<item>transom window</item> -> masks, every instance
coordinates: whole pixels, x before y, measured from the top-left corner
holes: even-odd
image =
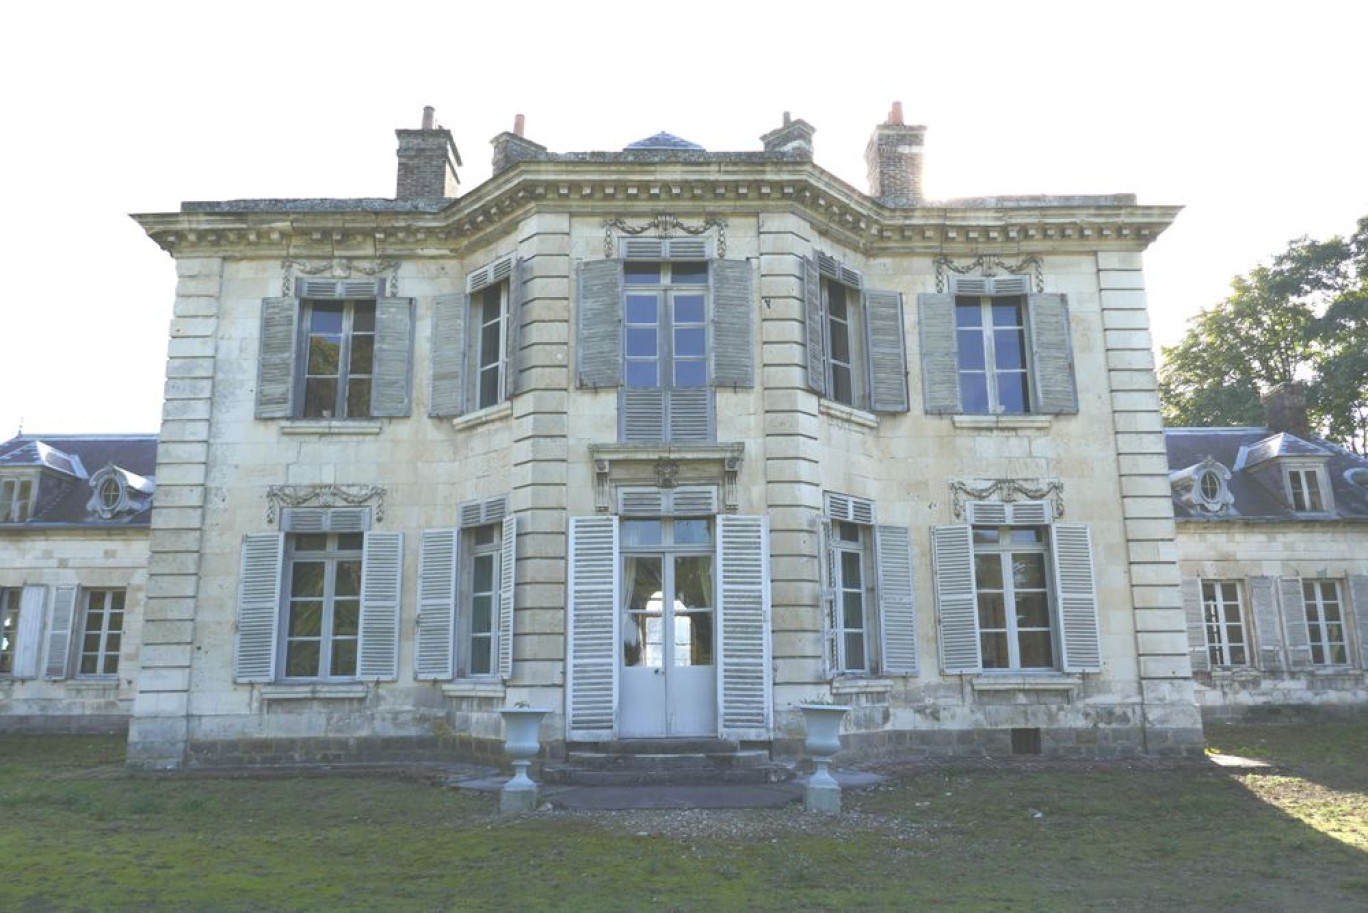
[[[118,673],[125,609],[125,592],[120,590],[94,589],[86,591],[83,630],[77,667],[79,676],[112,676]]]
[[[839,521],[832,524],[833,584],[837,606],[836,614],[838,669],[845,672],[870,672],[868,641],[872,587],[868,555],[870,528],[851,522]]]
[[[1031,407],[1024,296],[978,296],[960,295],[955,298],[956,335],[961,406],[964,413],[1028,413]]]
[[[706,292],[709,265],[705,262],[651,262],[627,261],[624,266],[625,300],[625,385],[634,388],[678,388],[706,386],[708,381]]]
[[[286,678],[350,678],[356,675],[364,533],[301,533],[291,535],[284,637],[284,666]]]
[[[987,669],[1018,669],[1051,668],[1056,664],[1049,591],[1048,555],[1043,528],[1037,527],[995,527],[975,526],[972,530],[979,627],[983,667]]]
[[[711,519],[624,519],[621,523],[621,543],[625,600],[622,637],[623,665],[630,667],[641,666],[649,668],[711,666],[714,662],[713,616],[715,603],[713,530]]]
[[[1292,507],[1296,513],[1319,513],[1325,511],[1320,484],[1320,475],[1317,469],[1287,469],[1287,477]]]
[[[1248,664],[1248,650],[1238,583],[1234,581],[1202,581],[1202,600],[1208,650],[1210,663],[1214,666],[1239,666]]]
[[[16,656],[21,590],[17,588],[0,588],[0,675],[13,675]]]
[[[30,516],[33,491],[33,483],[31,479],[8,478],[0,480],[0,523],[26,523]]]
[[[355,418],[370,416],[375,330],[375,300],[350,300],[342,301],[306,300],[304,304],[305,356],[303,416],[307,418]]]
[[[489,524],[464,531],[470,547],[467,551],[467,567],[464,579],[469,581],[470,609],[462,619],[462,654],[459,658],[460,674],[467,676],[484,676],[493,674],[494,670],[497,629],[501,545],[499,524]]]
[[[1347,641],[1341,601],[1337,582],[1327,580],[1303,580],[1303,596],[1313,665],[1348,665]]]

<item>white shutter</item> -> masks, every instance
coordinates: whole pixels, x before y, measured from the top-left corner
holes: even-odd
[[[615,387],[622,383],[622,260],[592,260],[581,264],[579,279],[578,348],[579,385],[583,387]]]
[[[241,558],[234,657],[235,680],[239,682],[271,682],[274,678],[277,635],[279,623],[285,535],[269,533],[244,536]]]
[[[617,691],[619,635],[616,624],[620,586],[618,552],[618,518],[613,516],[570,517],[569,542],[567,680],[567,741],[609,740],[613,738]]]
[[[718,260],[711,263],[712,299],[712,349],[713,361],[711,383],[716,387],[753,387],[755,382],[754,359],[754,304],[752,266],[747,260]]]
[[[666,513],[666,491],[652,487],[623,487],[618,490],[618,513],[622,516],[637,516],[660,517]]]
[[[370,528],[370,507],[357,507],[355,508],[287,508],[282,512],[281,531],[293,533],[343,533],[364,532]]]
[[[919,336],[921,356],[923,394],[925,412],[932,414],[961,413],[955,319],[955,296],[947,294],[920,294],[918,298]]]
[[[378,417],[402,417],[410,414],[410,371],[413,347],[413,301],[407,298],[379,298],[376,303],[374,353],[371,398],[371,415]]]
[[[397,679],[399,624],[402,570],[402,532],[367,532],[364,539],[361,590],[360,625],[358,651],[358,678],[391,681]]]
[[[76,618],[77,586],[59,586],[55,588],[47,642],[47,650],[44,668],[44,677],[50,679],[65,679],[69,673],[71,645]]]
[[[661,443],[665,441],[665,392],[658,388],[640,388],[624,387],[619,392],[620,440],[624,443]]]
[[[47,587],[42,585],[26,585],[21,590],[19,606],[19,616],[15,632],[16,641],[12,677],[17,678],[35,678],[38,674],[40,649],[47,598]]]
[[[720,657],[720,708],[722,737],[740,740],[762,740],[770,737],[771,701],[769,557],[767,518],[762,516],[722,515],[717,517],[718,627],[721,636]]]
[[[869,290],[864,293],[865,319],[867,344],[866,353],[870,383],[870,407],[873,412],[894,413],[907,412],[909,408],[902,300],[901,294],[894,292]]]
[[[1302,579],[1298,577],[1282,577],[1279,582],[1280,603],[1283,615],[1284,629],[1286,636],[1288,661],[1290,670],[1306,670],[1312,666],[1309,630],[1307,620]]]
[[[1007,523],[1011,525],[1034,526],[1048,525],[1054,518],[1048,501],[1023,501],[1007,504],[1008,518]]]
[[[1360,647],[1360,668],[1368,669],[1368,575],[1353,575],[1348,578],[1349,595]],[[1353,646],[1351,638],[1346,637],[1349,662],[1353,662]]]
[[[1054,571],[1057,588],[1056,599],[1060,621],[1063,670],[1069,672],[1100,672],[1102,664],[1098,607],[1094,579],[1093,554],[1089,527],[1083,524],[1056,524],[1051,529]]]
[[[257,418],[287,418],[292,416],[295,384],[294,360],[297,346],[296,337],[298,325],[298,301],[290,296],[263,299],[261,314],[258,371],[255,414]]]
[[[967,525],[934,526],[932,530],[934,587],[939,627],[939,649],[942,669],[947,675],[982,672],[981,646],[978,623],[971,527]]]
[[[1270,576],[1256,576],[1249,578],[1250,610],[1258,649],[1259,668],[1265,671],[1282,672],[1285,668],[1281,628],[1278,617],[1274,578]]]
[[[882,672],[895,675],[915,675],[919,672],[910,532],[906,527],[879,526],[874,528],[877,569],[877,595],[880,635],[882,639]]]
[[[639,238],[627,238],[622,241],[622,253],[625,258],[631,260],[660,260],[665,259],[666,253],[664,241],[660,239]]]
[[[804,281],[804,301],[806,328],[807,379],[809,389],[823,396],[827,393],[826,321],[822,302],[820,273],[817,265],[812,258],[803,257],[802,261]]]
[[[432,339],[430,355],[432,366],[429,415],[436,417],[453,417],[465,412],[465,346],[466,324],[470,308],[469,297],[463,294],[438,295],[434,300]]]
[[[1032,352],[1032,375],[1035,397],[1032,412],[1051,414],[1078,413],[1078,407],[1067,303],[1063,294],[1036,294],[1027,297],[1029,312],[1028,321]]]
[[[824,492],[824,504],[826,516],[832,521],[845,521],[867,526],[875,524],[875,506],[872,500],[831,492]]]
[[[679,486],[669,492],[669,514],[678,517],[688,517],[711,516],[718,513],[718,494],[715,486]]]
[[[667,419],[667,441],[675,443],[708,443],[714,441],[714,390],[708,387],[692,387],[669,390],[665,400]]]
[[[498,624],[499,628],[498,652],[499,674],[506,681],[513,677],[513,651],[516,573],[516,516],[507,516],[502,523]]]
[[[709,255],[709,246],[707,238],[686,238],[670,238],[664,241],[664,258],[672,260],[706,260]]]
[[[1186,622],[1192,669],[1204,672],[1210,669],[1209,651],[1206,639],[1206,627],[1201,595],[1201,580],[1194,578],[1183,578],[1180,585]]]
[[[980,500],[982,501],[971,501],[966,504],[966,520],[970,525],[985,526],[997,526],[1008,525],[1010,521],[1009,507],[1006,503],[998,501]]]
[[[350,508],[332,508],[327,511],[328,532],[336,533],[349,533],[364,532],[370,529],[371,510],[367,507],[354,507]]]
[[[415,674],[416,679],[448,680],[453,676],[454,640],[457,623],[459,548],[460,531],[453,528],[426,530],[422,532],[418,586],[418,614],[416,623]]]

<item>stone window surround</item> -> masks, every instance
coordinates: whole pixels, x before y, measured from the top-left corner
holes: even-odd
[[[595,511],[609,514],[615,507],[614,486],[624,484],[649,484],[652,480],[659,488],[672,488],[681,484],[721,483],[722,511],[734,514],[739,508],[738,478],[744,451],[744,443],[721,444],[591,444],[589,448],[594,467]],[[642,470],[647,463],[652,468]]]

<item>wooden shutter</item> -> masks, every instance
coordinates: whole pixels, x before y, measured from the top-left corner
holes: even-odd
[[[618,490],[618,515],[623,516],[658,517],[667,514],[667,491],[654,487],[623,487]]]
[[[567,587],[568,642],[567,653],[567,741],[609,740],[613,738],[617,691],[619,635],[617,624],[620,585],[618,554],[618,518],[613,516],[570,517],[569,540],[569,571]]]
[[[376,302],[375,339],[371,401],[371,415],[377,417],[400,417],[410,415],[410,379],[413,343],[413,301],[407,298],[379,298]]]
[[[896,292],[868,290],[864,294],[865,321],[867,342],[866,351],[868,366],[871,411],[893,413],[909,411],[902,297]]]
[[[717,517],[718,627],[721,636],[720,655],[720,708],[722,737],[740,740],[762,740],[770,737],[771,702],[769,558],[767,519],[762,516],[722,515]]]
[[[971,531],[967,524],[932,527],[934,587],[939,627],[939,648],[942,670],[949,675],[982,672],[981,646],[977,616],[977,604]]]
[[[1273,672],[1285,671],[1282,639],[1278,617],[1274,578],[1270,576],[1256,576],[1249,578],[1250,614],[1258,648],[1258,668]],[[1246,632],[1246,642],[1250,638]]]
[[[814,258],[804,257],[802,261],[804,283],[803,288],[806,326],[806,347],[808,388],[820,395],[827,395],[827,379],[826,322],[821,292],[821,277]]]
[[[833,546],[834,539],[830,520],[823,519],[819,525],[819,549],[820,553],[819,574],[823,655],[826,676],[830,678],[841,672],[839,645],[837,641],[839,628],[836,617],[836,597],[835,584],[836,552]]]
[[[294,414],[293,400],[296,383],[294,365],[297,346],[298,314],[298,300],[292,297],[277,297],[263,299],[260,326],[260,344],[255,414],[257,418],[288,418]]]
[[[751,262],[744,260],[716,260],[711,263],[712,299],[712,349],[713,359],[711,383],[716,387],[753,387],[755,383],[754,352],[754,314],[753,273]]]
[[[71,645],[76,618],[77,586],[57,586],[54,591],[51,618],[47,641],[47,651],[43,677],[51,679],[62,679],[67,677],[69,669]]]
[[[880,635],[882,639],[882,672],[893,675],[915,675],[919,672],[910,532],[906,527],[879,526],[874,528],[875,537],[877,596]]]
[[[513,677],[513,652],[516,570],[516,516],[507,516],[502,523],[502,527],[499,593],[499,627],[498,654],[499,674],[506,681]]]
[[[1352,575],[1348,579],[1349,600],[1351,604],[1360,648],[1360,668],[1368,669],[1368,575]],[[1346,635],[1346,645],[1349,661],[1353,663],[1353,640]],[[1349,615],[1348,611],[1342,610],[1344,615]]]
[[[391,681],[397,679],[398,648],[402,569],[402,532],[367,532],[364,539],[361,590],[360,625],[358,651],[358,678]]]
[[[1067,672],[1100,672],[1102,665],[1099,616],[1094,577],[1093,554],[1089,527],[1083,524],[1061,523],[1051,527],[1051,549],[1053,558],[1062,651],[1062,669]]]
[[[21,589],[18,609],[19,616],[15,632],[16,641],[12,674],[14,678],[37,678],[41,650],[40,645],[47,599],[47,587],[42,585],[26,585]]]
[[[276,533],[245,535],[243,542],[240,570],[234,664],[235,680],[239,682],[271,682],[274,676],[280,609],[285,535]]]
[[[678,517],[690,517],[711,516],[717,514],[719,509],[717,487],[706,485],[704,486],[679,486],[669,491],[669,514]]]
[[[418,585],[418,613],[416,622],[415,675],[417,679],[446,680],[452,678],[454,669],[454,639],[457,626],[459,549],[460,530],[452,528],[427,530],[422,532]]]
[[[622,260],[608,259],[586,261],[580,266],[579,283],[578,345],[579,385],[583,387],[613,387],[622,384],[622,299],[623,293]]]
[[[619,394],[620,441],[624,443],[661,443],[666,440],[665,433],[666,411],[665,392],[659,388],[643,388],[623,387]]]
[[[1200,579],[1195,578],[1183,578],[1180,585],[1187,626],[1187,631],[1192,667],[1193,671],[1208,671],[1210,667],[1209,651],[1206,639],[1206,629]]]
[[[438,295],[434,300],[431,358],[432,370],[429,415],[436,417],[454,417],[465,413],[465,347],[466,327],[470,306],[469,296],[464,294]]]
[[[281,518],[281,532],[302,533],[344,533],[363,532],[370,529],[371,511],[369,507],[356,507],[354,508],[287,508],[283,510]]]
[[[512,265],[509,283],[505,318],[504,361],[502,375],[503,382],[502,399],[508,399],[519,391],[520,344],[523,314],[523,305],[528,267],[524,259],[518,258]]]
[[[714,390],[708,387],[688,387],[666,391],[665,401],[666,413],[666,440],[675,443],[710,443],[715,439]]]
[[[920,294],[918,298],[919,338],[921,353],[923,396],[925,412],[932,414],[948,414],[961,412],[955,320],[955,296],[947,294]]]
[[[1286,634],[1288,665],[1291,670],[1305,670],[1312,667],[1309,630],[1307,621],[1302,578],[1296,577],[1282,577],[1279,582],[1279,600],[1283,616],[1284,630]]]
[[[1036,294],[1028,296],[1028,321],[1032,353],[1032,379],[1034,387],[1035,400],[1031,411],[1048,414],[1070,414],[1078,412],[1078,401],[1075,381],[1068,308],[1064,294]]]
[[[824,492],[824,506],[826,517],[832,521],[844,521],[866,526],[873,525],[875,520],[874,502],[868,499],[831,492]]]

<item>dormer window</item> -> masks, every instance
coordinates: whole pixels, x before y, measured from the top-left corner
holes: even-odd
[[[1219,500],[1224,490],[1224,482],[1215,470],[1205,470],[1200,477],[1199,487],[1201,499],[1206,502],[1214,502]]]
[[[106,465],[91,476],[89,483],[92,492],[85,509],[93,516],[101,520],[115,520],[124,515],[135,513],[146,508],[155,489],[154,481],[123,469],[110,463]]]
[[[1286,475],[1288,494],[1293,511],[1299,513],[1323,513],[1325,510],[1319,471],[1315,469],[1288,469]]]
[[[1197,464],[1170,474],[1170,480],[1182,504],[1212,514],[1222,513],[1234,502],[1228,488],[1228,482],[1231,476],[1230,470],[1215,459],[1209,457]]]
[[[117,476],[110,476],[101,483],[99,490],[100,503],[104,510],[112,513],[118,508],[124,496],[124,488]]]
[[[26,523],[31,516],[33,496],[35,487],[32,478],[7,478],[0,481],[0,523]]]

